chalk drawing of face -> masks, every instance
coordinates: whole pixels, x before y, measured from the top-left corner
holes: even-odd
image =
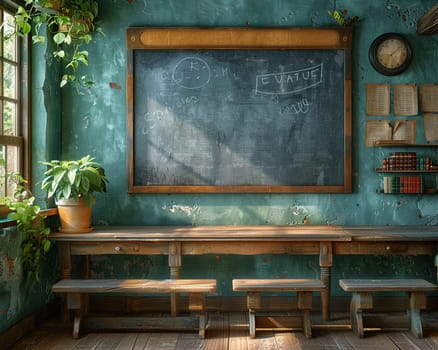
[[[183,88],[190,89],[198,89],[204,86],[209,83],[211,75],[210,68],[207,62],[201,58],[193,57],[187,57],[180,60],[176,65],[173,71],[172,78],[177,85]]]

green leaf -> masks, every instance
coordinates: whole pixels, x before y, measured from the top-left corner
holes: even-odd
[[[63,44],[66,39],[66,35],[64,33],[60,32],[59,32],[53,36],[53,38],[54,42],[58,45]]]
[[[67,34],[65,38],[65,43],[68,45],[70,45],[72,41],[72,38],[70,34]]]
[[[68,82],[68,79],[67,75],[63,75],[61,80],[60,85],[61,88],[65,86]]]
[[[35,44],[44,44],[45,40],[45,37],[43,36],[38,35],[34,35],[33,37],[32,35],[32,42]]]
[[[59,51],[54,51],[54,53],[53,53],[55,57],[61,58],[61,59],[65,57],[65,51],[63,50],[57,50]]]
[[[51,244],[50,240],[46,239],[44,239],[43,242],[43,250],[45,253],[49,252],[50,248],[51,248]]]
[[[26,34],[30,33],[32,28],[30,24],[26,22],[24,23],[22,23],[21,28],[21,32],[22,34]]]
[[[62,190],[62,198],[63,196],[66,200],[67,199],[71,197],[72,189],[71,185],[67,184],[66,183]]]
[[[72,168],[68,171],[67,175],[69,183],[73,185],[75,181],[77,173],[77,168]]]
[[[81,180],[80,187],[80,192],[83,193],[88,193],[90,189],[90,181],[87,177],[83,177]]]

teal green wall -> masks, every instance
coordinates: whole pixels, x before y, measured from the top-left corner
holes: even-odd
[[[110,2],[102,0],[99,21],[105,36],[98,36],[89,47],[90,63],[86,72],[96,81],[96,88],[89,92],[68,88],[63,89],[62,132],[62,156],[68,158],[90,153],[104,165],[110,179],[109,193],[100,196],[94,217],[94,224],[151,225],[177,224],[200,225],[231,224],[302,224],[305,218],[312,224],[436,224],[438,220],[436,208],[437,196],[383,196],[375,193],[380,178],[372,171],[382,150],[365,147],[365,83],[413,83],[436,82],[438,37],[416,35],[416,20],[434,5],[434,1],[372,1],[338,1],[338,9],[348,8],[350,14],[358,16],[363,20],[355,26],[353,57],[353,143],[353,194],[259,194],[131,195],[127,193],[126,150],[126,63],[125,28],[132,26],[333,26],[334,22],[326,13],[332,9],[332,1],[288,1],[284,0],[262,1],[204,1],[200,0],[136,1],[115,0]],[[414,62],[404,74],[394,77],[387,77],[377,74],[370,66],[367,55],[369,45],[376,36],[389,31],[401,32],[409,38],[414,50]],[[421,118],[418,118],[418,135],[422,138]]]
[[[133,26],[248,26],[260,27],[333,26],[334,22],[327,14],[327,10],[332,10],[333,2],[326,0],[164,0],[144,1],[100,0],[99,24],[105,35],[97,35],[89,46],[90,58],[89,66],[82,70],[95,81],[96,87],[89,91],[67,86],[60,91],[57,86],[55,63],[44,65],[34,63],[33,67],[38,83],[34,88],[34,184],[41,180],[43,170],[35,161],[57,158],[78,158],[89,153],[105,166],[110,182],[107,194],[99,194],[93,217],[93,225],[253,225],[273,224],[302,225],[306,223],[327,225],[438,225],[438,196],[388,195],[375,194],[380,178],[372,171],[383,150],[365,147],[365,83],[438,83],[438,36],[419,36],[415,34],[417,19],[434,5],[436,1],[403,0],[337,1],[338,9],[348,8],[349,15],[362,18],[354,29],[353,58],[353,193],[349,194],[147,194],[131,195],[127,193],[126,146],[126,63],[125,28]],[[183,257],[183,276],[213,277],[218,279],[220,295],[232,295],[230,281],[235,276],[271,277],[298,276],[316,277],[320,275],[317,257],[264,256],[248,257],[226,255],[226,256]],[[334,259],[333,279],[334,295],[343,295],[335,282],[341,277],[374,276],[420,276],[434,281],[433,257],[338,257]],[[385,32],[399,32],[405,34],[413,46],[414,60],[406,72],[396,77],[387,77],[377,74],[368,63],[368,48],[374,38]],[[167,257],[137,257],[103,256],[93,259],[93,272],[95,276],[115,277],[125,275],[156,278],[168,276]],[[417,117],[419,141],[424,140],[421,118]],[[2,302],[8,298],[2,291],[0,283],[0,309],[5,307]],[[0,311],[0,327],[9,324]]]
[[[90,48],[90,64],[87,71],[98,85],[91,92],[63,89],[63,109],[62,156],[68,158],[90,153],[105,166],[110,180],[109,193],[99,196],[94,215],[94,225],[200,225],[283,224],[302,225],[305,219],[312,224],[343,224],[350,225],[373,224],[436,224],[438,219],[436,196],[385,196],[374,193],[380,180],[372,171],[380,151],[365,147],[365,107],[364,83],[408,83],[438,82],[432,80],[438,70],[434,63],[437,55],[438,39],[433,36],[420,37],[415,34],[416,20],[435,3],[431,1],[400,1],[394,4],[390,1],[358,1],[338,2],[338,9],[348,8],[350,14],[359,16],[362,20],[355,28],[353,58],[353,108],[354,130],[353,176],[354,190],[352,194],[256,194],[131,195],[127,193],[126,152],[126,63],[125,28],[132,26],[329,26],[335,24],[326,11],[332,8],[332,1],[225,1],[176,0],[172,1],[136,1],[129,3],[125,1],[101,2],[99,23],[105,35],[98,36]],[[206,257],[193,259],[184,257],[183,276],[218,276],[221,282],[220,293],[230,294],[230,280],[233,275],[281,276],[290,275],[318,276],[318,260],[313,258],[302,259],[290,257]],[[368,46],[375,37],[389,30],[404,33],[413,45],[415,58],[410,68],[402,75],[395,77],[385,77],[374,72],[367,59]],[[367,273],[369,265],[384,265],[374,273],[400,274],[433,273],[433,262],[429,259],[423,263],[425,268],[412,269],[410,265],[421,263],[404,257],[387,259],[374,258],[339,260],[342,271],[335,267],[334,274],[349,275]],[[128,273],[138,273],[142,276],[161,276],[167,274],[166,258],[136,258],[135,262],[127,263],[113,257],[100,257],[95,265],[94,272],[111,276]],[[117,261],[118,270],[108,267],[110,261]],[[347,264],[351,271],[344,270]]]
[[[353,143],[353,194],[172,194],[166,195],[142,194],[132,195],[127,193],[126,148],[126,63],[125,28],[133,26],[258,26],[262,27],[297,26],[331,26],[335,23],[327,14],[327,10],[332,10],[333,1],[235,0],[212,1],[208,0],[127,1],[118,0],[110,2],[101,1],[99,24],[105,35],[97,36],[90,48],[90,64],[87,70],[98,86],[89,92],[63,88],[63,111],[62,156],[68,158],[90,153],[104,165],[110,180],[109,193],[99,196],[94,215],[94,225],[219,225],[272,224],[303,225],[305,220],[311,224],[348,225],[386,225],[417,224],[432,225],[438,223],[437,196],[400,196],[375,194],[380,180],[373,170],[382,150],[365,147],[365,83],[411,83],[438,82],[436,61],[438,50],[438,38],[433,36],[421,37],[415,34],[417,19],[434,5],[435,1],[365,1],[338,1],[338,10],[347,7],[350,16],[358,16],[363,20],[355,26],[353,57]],[[314,258],[220,256],[222,257],[183,258],[183,275],[218,277],[220,284],[219,294],[231,294],[230,281],[233,276],[287,276],[296,275],[319,276],[318,260]],[[406,35],[412,44],[415,58],[410,68],[401,76],[387,77],[377,74],[370,66],[367,55],[369,45],[376,36],[389,31],[401,32]],[[411,275],[421,274],[433,279],[433,260],[426,258],[339,258],[335,260],[334,277],[366,274]],[[99,257],[94,266],[94,274],[114,276],[130,273],[141,276],[164,276],[168,274],[166,258],[138,258],[128,263],[122,259],[111,257]],[[420,126],[417,135],[424,139]],[[110,268],[111,262],[116,262],[116,268]],[[339,295],[339,287],[333,290]]]

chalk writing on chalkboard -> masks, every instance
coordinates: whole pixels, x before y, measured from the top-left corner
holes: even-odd
[[[323,73],[323,66],[321,64],[317,66],[296,71],[281,72],[258,75],[256,78],[256,92],[261,93],[277,95],[278,94],[290,94],[305,90],[322,83]]]
[[[250,49],[217,50],[213,49],[160,49],[148,50],[136,49],[131,53],[132,95],[132,151],[131,179],[133,192],[167,192],[171,191],[182,192],[308,192],[345,192],[349,190],[349,180],[346,176],[346,168],[350,167],[346,145],[346,136],[349,132],[345,119],[346,71],[349,64],[343,49],[276,50]]]

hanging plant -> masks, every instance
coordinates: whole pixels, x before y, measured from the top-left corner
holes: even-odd
[[[92,81],[88,79],[86,75],[78,76],[77,71],[80,66],[84,65],[88,66],[88,51],[83,48],[83,45],[90,43],[93,37],[92,35],[96,30],[94,22],[98,14],[98,3],[93,0],[26,0],[25,5],[18,8],[15,17],[16,32],[13,34],[21,36],[30,34],[33,26],[34,30],[34,34],[31,41],[35,44],[45,42],[47,38],[42,32],[41,28],[45,25],[47,37],[51,37],[56,45],[56,49],[53,52],[53,56],[65,63],[64,68],[64,73],[61,78],[60,86],[62,87],[71,82],[76,82],[88,87],[95,85]]]

